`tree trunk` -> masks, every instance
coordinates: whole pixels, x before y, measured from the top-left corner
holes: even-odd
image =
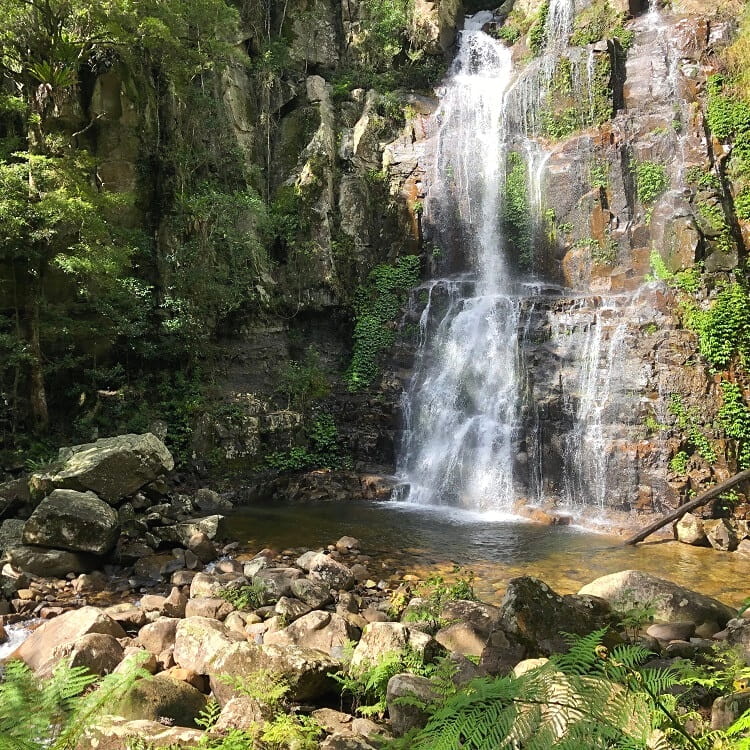
[[[43,362],[40,341],[40,309],[41,281],[39,276],[32,281],[27,302],[26,313],[28,329],[28,342],[30,359],[29,368],[29,394],[31,410],[35,428],[39,432],[46,432],[49,425],[49,419],[43,368]]]

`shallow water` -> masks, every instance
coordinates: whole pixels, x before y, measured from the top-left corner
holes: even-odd
[[[352,501],[347,503],[259,506],[243,509],[231,518],[230,529],[231,536],[256,551],[267,546],[278,550],[322,547],[347,534],[360,539],[362,553],[373,558],[368,567],[374,580],[410,573],[422,576],[451,569],[455,563],[476,572],[475,588],[480,599],[498,603],[509,579],[521,575],[537,575],[560,593],[574,593],[584,584],[600,576],[625,569],[643,570],[715,597],[731,605],[739,605],[750,593],[747,583],[748,561],[738,556],[669,541],[644,544],[633,547],[624,546],[621,539],[573,527],[546,527],[502,514],[486,514],[443,507],[391,502],[369,503]]]

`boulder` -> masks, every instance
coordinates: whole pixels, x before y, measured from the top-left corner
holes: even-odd
[[[21,660],[38,673],[49,673],[59,659],[59,650],[69,644],[74,644],[88,634],[97,633],[112,636],[116,638],[126,638],[126,634],[120,625],[102,611],[95,607],[87,606],[66,612],[51,620],[45,622],[38,628],[8,657]]]
[[[80,638],[73,643],[55,649],[55,657],[64,658],[70,667],[84,667],[94,674],[103,675],[113,672],[124,657],[124,649],[114,636],[100,633],[90,633]]]
[[[25,521],[18,519],[5,519],[0,526],[0,556],[2,556],[7,552],[16,547],[22,546],[23,542],[22,538]]]
[[[248,730],[273,718],[273,709],[262,702],[244,695],[240,695],[229,699],[223,707],[216,723],[213,728],[216,732],[235,729]]]
[[[404,673],[392,676],[387,685],[386,700],[392,728],[395,735],[400,737],[413,729],[423,727],[427,722],[429,715],[425,709],[409,701],[403,701],[402,698],[415,698],[427,704],[440,698],[440,693],[429,679],[408,673]]]
[[[353,537],[349,536],[342,536],[335,544],[336,549],[341,552],[347,552],[352,549],[360,548],[360,544],[359,540]]]
[[[179,726],[194,727],[196,718],[206,705],[207,697],[195,688],[186,682],[157,675],[155,678],[138,680],[113,708],[113,713],[130,720],[162,721],[166,719]]]
[[[226,537],[226,518],[222,515],[211,515],[201,518],[192,519],[188,521],[176,524],[175,529],[178,541],[187,548],[192,537],[198,534],[203,534],[211,541]]]
[[[331,557],[320,552],[310,560],[309,566],[309,576],[311,580],[324,582],[330,589],[343,590],[351,588],[354,583],[354,578],[349,568]]]
[[[38,576],[62,578],[71,573],[80,573],[94,570],[100,562],[97,558],[91,555],[63,550],[31,546],[18,546],[11,549],[8,554],[12,566],[18,570]]]
[[[508,636],[500,627],[492,631],[480,656],[479,666],[485,674],[494,675],[507,675],[514,667],[524,656],[526,649],[522,644]]]
[[[226,582],[213,575],[205,573],[198,573],[191,579],[190,590],[190,598],[215,598],[215,596],[226,584]]]
[[[220,621],[202,617],[190,617],[178,622],[175,635],[174,660],[176,664],[199,674],[208,674],[208,666],[217,655],[233,643],[245,640],[242,636],[227,629]]]
[[[704,624],[716,622],[721,628],[736,614],[735,610],[712,598],[690,590],[671,582],[637,570],[627,570],[601,577],[581,588],[578,594],[586,594],[600,597],[608,601],[616,612],[623,612],[638,606],[653,605],[655,619],[664,622],[692,622],[698,627]]]
[[[351,662],[352,669],[373,665],[380,661],[385,654],[401,651],[407,647],[421,655],[425,661],[429,661],[440,651],[440,647],[432,637],[420,631],[400,623],[390,622],[373,622],[366,626],[361,639],[354,650]]]
[[[77,750],[130,750],[136,742],[143,741],[146,737],[150,748],[178,748],[196,747],[203,744],[205,736],[202,730],[180,727],[169,727],[156,721],[140,720],[130,721],[122,717],[109,716],[98,720],[95,725],[88,728],[77,746]]]
[[[533,577],[526,576],[512,579],[509,583],[501,607],[501,628],[510,638],[525,646],[527,656],[547,655],[568,650],[568,644],[562,633],[587,634],[610,623],[610,608],[605,602],[595,597],[559,595],[543,582]]]
[[[174,468],[172,457],[164,443],[151,433],[140,434],[130,434],[100,439],[95,442],[61,449],[58,456],[59,469],[48,477],[50,484],[56,488],[84,491],[91,490],[104,500],[115,504],[125,497],[132,495],[145,485]]]
[[[264,644],[294,645],[312,649],[316,649],[336,658],[341,658],[345,644],[359,637],[359,631],[339,614],[316,610],[301,617],[287,627],[274,633],[269,633],[264,640]]]
[[[686,513],[674,526],[675,536],[680,542],[691,545],[698,545],[703,546],[707,544],[707,538],[702,519],[697,517],[691,513]]]
[[[750,619],[742,617],[731,620],[727,623],[726,632],[726,643],[730,646],[737,647],[743,655],[746,663],[750,666]]]
[[[117,622],[127,631],[133,631],[137,630],[146,624],[147,620],[145,613],[140,608],[128,603],[122,603],[105,608],[104,612]]]
[[[290,585],[291,593],[294,597],[304,602],[315,609],[320,608],[328,604],[332,601],[331,591],[327,584],[320,581],[312,581],[306,578],[299,578],[291,581]]]
[[[672,622],[670,623],[657,623],[652,625],[647,629],[646,634],[658,640],[667,642],[676,640],[681,641],[688,641],[695,634],[695,624],[691,622]]]
[[[180,620],[176,618],[165,617],[161,617],[153,622],[143,626],[138,633],[138,641],[144,649],[155,655],[157,655],[173,647],[175,643],[177,628]]]
[[[274,609],[276,613],[281,616],[288,624],[311,611],[311,606],[295,598],[287,597],[280,597],[276,603]]]
[[[258,645],[245,642],[227,645],[214,654],[207,666],[213,693],[222,706],[240,694],[223,680],[225,676],[252,679],[260,670],[283,678],[290,687],[287,697],[294,701],[305,701],[318,698],[332,691],[335,682],[328,676],[340,668],[340,662],[317,650],[303,648],[293,645]]]
[[[323,740],[319,746],[319,750],[377,750],[380,744],[372,744],[369,740],[362,736],[341,732],[335,732]]]
[[[312,551],[306,551],[296,559],[295,564],[300,568],[306,572],[310,572],[310,565],[312,561],[319,553]]]
[[[710,545],[715,549],[719,551],[734,551],[738,545],[738,540],[735,529],[727,519],[718,519],[714,520],[708,520],[703,523],[706,537]]]
[[[746,690],[721,696],[713,702],[711,712],[711,730],[717,730],[725,729],[732,724],[750,708],[750,690]]]
[[[233,504],[228,500],[223,498],[216,492],[207,488],[201,488],[196,491],[194,499],[194,504],[200,511],[207,512],[225,512],[233,510]]]
[[[119,533],[119,521],[117,512],[92,492],[79,492],[74,490],[58,489],[41,501],[26,523],[24,529],[23,540],[26,544],[104,555],[114,547]]]
[[[490,634],[499,624],[501,617],[501,610],[496,607],[478,602],[465,600],[449,601],[443,606],[440,617],[441,621],[449,623],[446,627],[441,628],[435,635],[435,640],[449,651],[468,656],[481,656],[487,644]]]
[[[264,568],[252,579],[254,583],[261,582],[264,586],[267,593],[271,599],[276,600],[284,596],[293,596],[292,589],[292,582],[303,577],[303,573],[296,568],[285,568]]]
[[[224,599],[218,598],[197,597],[189,599],[185,611],[185,617],[193,617],[197,616],[222,621],[234,610],[234,606]]]

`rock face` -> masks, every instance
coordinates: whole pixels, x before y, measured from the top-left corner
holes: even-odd
[[[91,492],[82,492],[58,489],[54,491],[39,504],[24,526],[23,541],[28,544],[103,555],[110,551],[114,546],[119,533],[119,522],[117,512]]]
[[[83,491],[90,490],[109,503],[116,504],[125,497],[133,494],[146,484],[174,468],[174,461],[164,443],[151,433],[131,434],[99,439],[95,442],[61,449],[58,461],[62,466],[54,473],[40,479],[40,483],[49,483],[51,487]]]
[[[601,577],[581,588],[579,594],[600,597],[609,602],[615,611],[622,612],[637,606],[652,605],[655,611],[655,619],[667,622],[692,622],[698,627],[710,623],[716,623],[719,629],[735,616],[735,610],[710,597],[689,590],[670,582],[637,570],[628,570]]]

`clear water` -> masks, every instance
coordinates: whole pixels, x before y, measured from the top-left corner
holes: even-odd
[[[414,573],[423,576],[439,571],[450,572],[455,563],[475,571],[477,594],[484,600],[498,603],[510,578],[522,575],[536,575],[561,593],[574,593],[583,585],[600,576],[625,569],[636,568],[664,577],[736,606],[746,597],[745,576],[747,564],[732,554],[670,542],[658,542],[626,548],[620,539],[572,527],[544,527],[497,511],[488,513],[402,502],[364,503],[355,502],[262,506],[245,509],[231,518],[231,535],[255,551],[268,546],[280,551],[320,548],[347,534],[361,540],[361,551],[372,558],[369,568],[373,580],[399,580],[403,574]]]

